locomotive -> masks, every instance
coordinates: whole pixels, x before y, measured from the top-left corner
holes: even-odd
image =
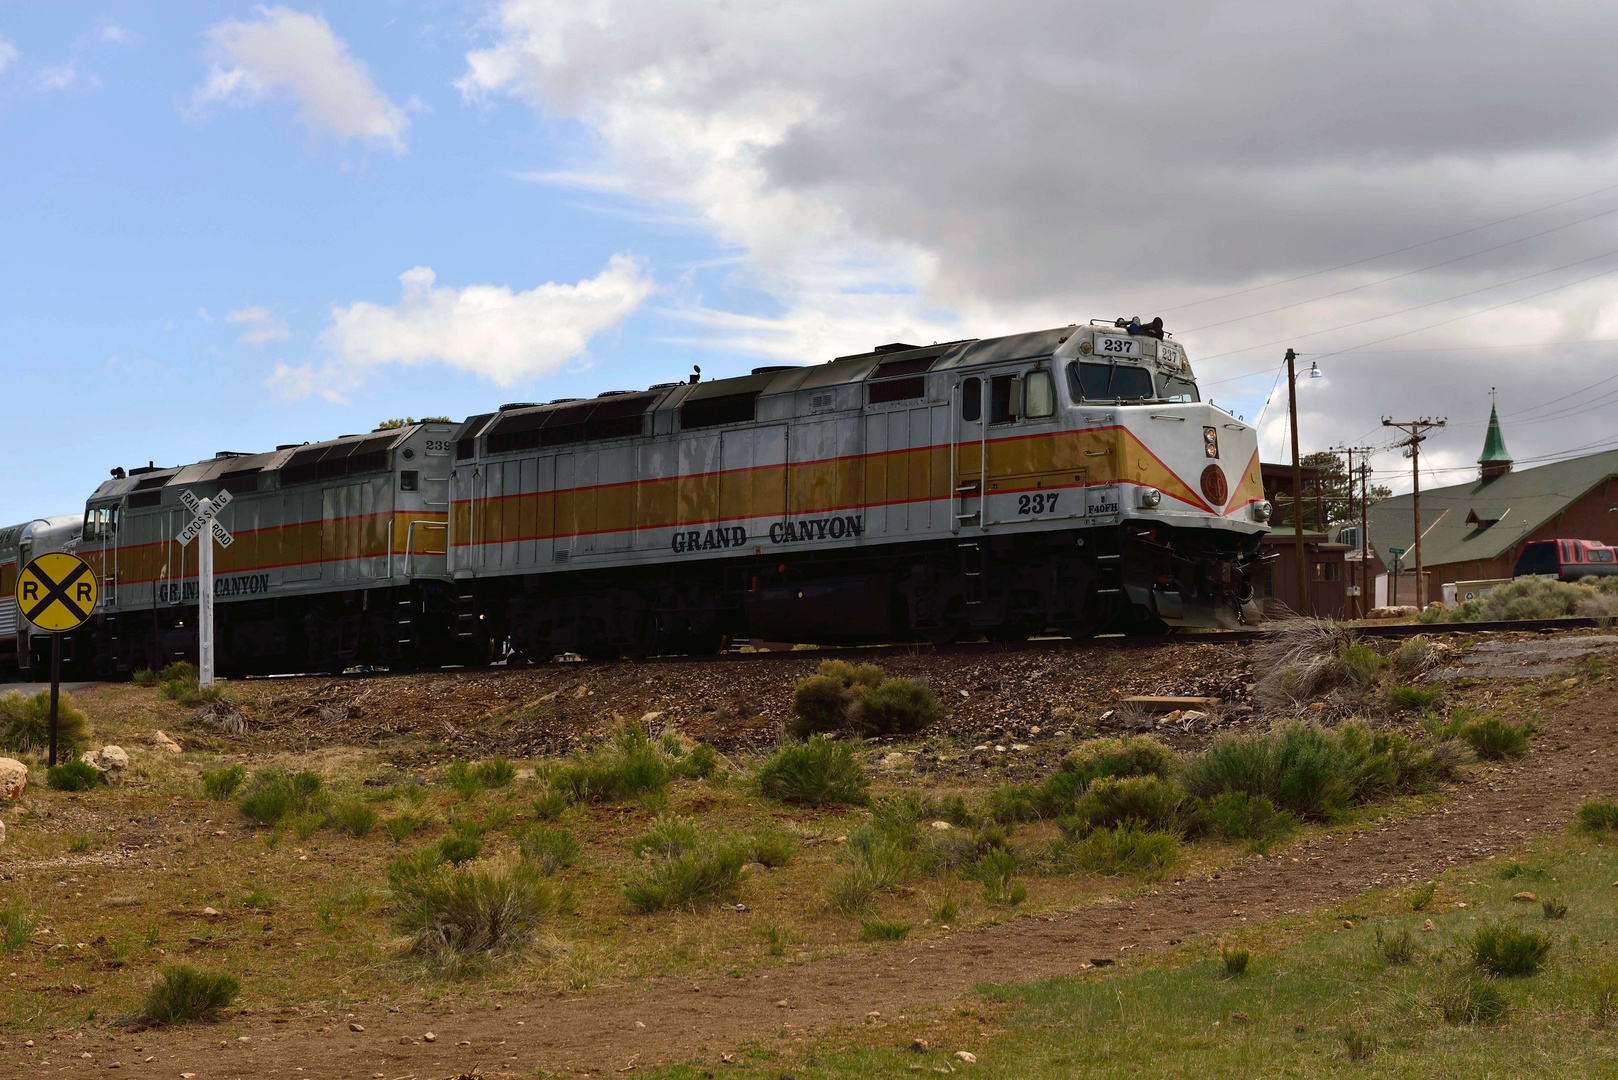
[[[119,469],[88,499],[84,515],[32,530],[33,555],[52,542],[87,559],[102,580],[101,603],[66,655],[76,673],[107,677],[196,655],[196,550],[173,539],[188,520],[179,495],[233,494],[220,519],[237,541],[216,555],[216,664],[224,675],[535,661],[566,652],[593,658],[716,651],[727,635],[821,644],[1066,634],[1236,626],[1252,614],[1250,574],[1272,511],[1262,492],[1255,428],[1200,398],[1186,353],[1155,321],[1121,320],[923,346],[894,343],[818,365],[755,367],[748,376],[601,393],[596,398],[509,404],[457,424],[429,422],[256,454],[224,453],[184,468]],[[20,528],[0,531],[0,576],[27,560]],[[28,670],[43,655],[25,625],[16,625],[14,664]]]

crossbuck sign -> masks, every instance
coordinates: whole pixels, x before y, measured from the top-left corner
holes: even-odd
[[[233,500],[229,491],[222,491],[211,499],[199,499],[186,489],[180,493],[181,502],[196,515],[176,536],[183,547],[199,537],[204,537],[199,547],[199,604],[198,621],[199,643],[199,686],[208,687],[214,684],[214,587],[213,544],[216,539],[222,548],[233,544],[233,536],[217,519],[218,513]]]

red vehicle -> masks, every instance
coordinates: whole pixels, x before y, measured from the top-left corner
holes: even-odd
[[[1554,577],[1564,581],[1575,581],[1588,576],[1604,576],[1618,574],[1618,549],[1595,541],[1570,539],[1531,542],[1525,545],[1514,567],[1513,577],[1538,576]]]

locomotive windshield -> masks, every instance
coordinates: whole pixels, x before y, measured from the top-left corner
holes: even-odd
[[[1100,362],[1077,361],[1069,364],[1068,373],[1071,394],[1076,400],[1101,401],[1145,400],[1154,397],[1151,373],[1144,368]]]
[[[1196,385],[1192,382],[1171,376],[1162,376],[1159,397],[1164,400],[1172,402],[1196,402],[1200,400]]]

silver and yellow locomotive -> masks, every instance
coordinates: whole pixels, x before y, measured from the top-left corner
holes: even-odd
[[[330,670],[365,664],[397,668],[579,653],[590,656],[713,651],[727,634],[814,644],[985,635],[1009,640],[1052,629],[1082,637],[1111,627],[1228,626],[1242,621],[1267,517],[1253,427],[1200,399],[1184,351],[1154,324],[1122,321],[923,346],[895,344],[816,366],[764,367],[738,378],[670,383],[588,399],[509,405],[458,424],[427,423],[254,455],[224,454],[186,468],[119,470],[94,493],[69,545],[102,576],[102,605],[76,644],[82,672],[107,676],[196,654],[196,550],[175,540],[188,518],[179,493],[234,495],[220,519],[237,541],[218,555],[215,585],[218,665],[223,673]]]

